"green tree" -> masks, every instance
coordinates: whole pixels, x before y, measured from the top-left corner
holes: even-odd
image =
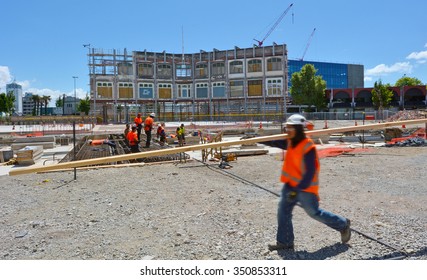
[[[41,97],[42,105],[44,105],[45,109],[44,111],[44,115],[47,115],[47,108],[48,104],[51,100],[51,97],[50,96],[46,96],[44,95]]]
[[[83,112],[86,114],[84,115],[88,115],[90,110],[90,99],[88,95],[86,95],[85,99],[80,100],[80,102],[77,107],[78,111]]]
[[[12,91],[8,93],[1,93],[0,96],[0,113],[5,113],[8,115],[12,114],[14,110],[14,107],[15,97]]]
[[[305,64],[302,68],[300,72],[296,72],[292,74],[291,80],[292,86],[290,92],[294,104],[299,105],[308,105],[310,111],[313,105],[318,110],[324,109],[326,106],[325,92],[326,86],[326,81],[323,80],[321,76],[316,75],[317,70],[315,69],[314,65],[310,64]]]
[[[374,83],[374,87],[371,93],[372,93],[372,101],[375,108],[378,109],[380,116],[381,120],[383,117],[383,109],[386,108],[390,107],[390,103],[393,97],[393,91],[389,89],[390,85],[388,84],[383,85],[381,80],[378,81]]]
[[[61,95],[55,102],[56,107],[58,108],[62,108],[63,106],[63,98],[62,100]]]
[[[33,112],[33,116],[35,116],[39,115],[38,108],[39,108],[40,96],[36,94],[34,94],[33,96],[32,94],[32,98],[31,96],[33,102],[34,102]]]
[[[417,78],[413,77],[414,78],[408,77],[405,75],[396,81],[395,86],[397,87],[408,86],[412,86],[423,85],[421,81]]]

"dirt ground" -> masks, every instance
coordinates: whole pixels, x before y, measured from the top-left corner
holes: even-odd
[[[218,163],[211,163],[207,166],[197,161],[182,163],[156,164],[137,167],[79,170],[75,182],[72,171],[12,176],[0,176],[0,259],[9,260],[43,259],[47,260],[102,259],[184,259],[198,260],[205,259],[267,260],[274,259],[346,259],[382,259],[404,255],[408,259],[427,259],[427,187],[425,174],[427,147],[395,147],[391,148],[370,148],[364,152],[321,159],[320,207],[351,219],[352,228],[391,246],[386,246],[354,232],[349,245],[341,245],[339,233],[311,219],[297,206],[294,212],[296,252],[268,252],[267,244],[275,241],[277,204],[281,187],[279,176],[282,163],[276,155],[241,157],[230,163],[232,168],[225,171],[218,169]]]

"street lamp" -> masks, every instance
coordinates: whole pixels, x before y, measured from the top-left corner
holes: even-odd
[[[77,103],[76,94],[76,79],[79,77],[75,76],[72,76],[72,77],[74,80],[74,115],[76,115],[77,109],[77,108],[76,101]]]

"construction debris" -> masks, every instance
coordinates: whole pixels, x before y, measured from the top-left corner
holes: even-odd
[[[19,165],[30,165],[34,164],[37,160],[41,158],[43,153],[43,147],[41,146],[27,146],[17,151],[16,156],[17,154],[17,161]]]

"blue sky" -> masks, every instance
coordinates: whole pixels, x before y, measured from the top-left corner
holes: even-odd
[[[52,96],[52,104],[61,94],[74,95],[74,76],[78,76],[76,80],[77,96],[84,97],[89,90],[88,83],[87,49],[82,44],[89,44],[93,47],[105,49],[163,51],[181,53],[183,45],[186,53],[197,52],[201,49],[207,50],[251,47],[255,39],[262,39],[272,25],[292,2],[292,7],[277,27],[265,41],[263,45],[270,45],[274,42],[287,44],[290,59],[301,59],[314,27],[316,30],[304,58],[308,60],[344,63],[363,64],[365,71],[365,87],[370,87],[377,80],[393,84],[404,75],[420,79],[423,83],[427,83],[427,23],[425,16],[427,9],[427,1],[411,0],[402,1],[358,0],[302,0],[288,1],[270,0],[258,1],[236,0],[197,1],[181,0],[146,1],[142,0],[114,1],[71,0],[65,1],[42,0],[38,1],[16,0],[2,2],[1,6],[0,83],[0,91],[4,93],[6,84],[15,81],[23,86],[23,91]]]

